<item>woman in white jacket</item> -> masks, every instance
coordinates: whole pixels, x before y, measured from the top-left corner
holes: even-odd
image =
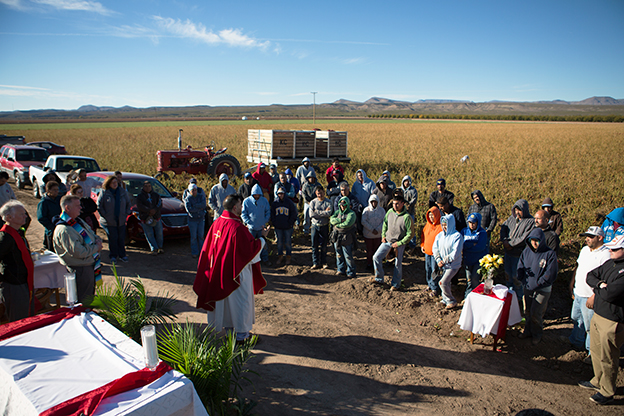
[[[363,235],[366,243],[367,263],[366,270],[373,270],[373,256],[381,243],[383,224],[386,212],[383,208],[379,206],[379,198],[375,195],[370,195],[368,202],[368,206],[362,211],[362,219]]]
[[[446,215],[441,218],[441,223],[443,231],[436,236],[433,246],[433,253],[436,262],[443,273],[439,283],[442,293],[442,301],[446,306],[447,309],[451,309],[457,306],[457,303],[451,292],[451,280],[461,267],[462,260],[463,238],[460,232],[455,229],[455,219],[453,215]]]

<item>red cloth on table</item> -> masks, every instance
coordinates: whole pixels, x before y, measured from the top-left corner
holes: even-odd
[[[508,292],[505,299],[500,298],[495,295],[493,291],[489,294],[484,294],[484,284],[482,283],[473,290],[474,293],[480,294],[492,297],[499,300],[504,301],[504,303],[497,331],[497,333],[494,337],[496,340],[505,338],[506,331],[508,324],[510,310],[513,297],[512,293]]]
[[[0,326],[0,341],[4,340],[23,333],[58,322],[62,320],[71,318],[89,310],[85,307],[79,306],[81,307],[67,308],[61,308],[48,313],[22,319],[18,321],[8,323]]]
[[[225,299],[240,286],[239,274],[254,258],[260,251],[262,247],[260,239],[255,239],[239,218],[234,214],[225,210],[222,215],[211,226],[202,248],[193,289],[198,296],[196,307],[210,311],[214,310],[216,301]],[[266,285],[266,280],[263,278],[260,263],[254,263],[252,266],[254,294],[259,294]]]
[[[103,399],[130,390],[140,388],[153,382],[172,369],[170,366],[163,362],[160,362],[154,371],[145,368],[128,374],[105,385],[91,391],[75,397],[59,404],[41,413],[40,416],[73,416],[92,415],[96,410]]]

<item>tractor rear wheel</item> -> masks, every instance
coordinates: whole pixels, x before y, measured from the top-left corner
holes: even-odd
[[[168,180],[170,179],[169,175],[165,172],[159,172],[154,175],[154,178],[160,181],[161,179],[164,180]]]
[[[232,178],[240,175],[241,169],[240,164],[237,159],[233,156],[228,154],[222,154],[214,157],[210,162],[207,168],[207,173],[214,176],[218,176],[224,173],[231,179]]]

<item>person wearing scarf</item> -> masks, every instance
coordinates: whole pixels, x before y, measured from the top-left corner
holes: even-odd
[[[97,203],[100,216],[100,224],[107,234],[109,246],[109,257],[112,264],[116,263],[117,259],[127,262],[128,258],[126,254],[125,244],[126,226],[126,220],[131,211],[131,206],[128,194],[123,188],[119,186],[119,182],[116,176],[112,175],[106,178],[102,185],[103,192],[100,193]]]
[[[22,203],[12,199],[0,208],[0,215],[5,222],[0,231],[0,299],[4,303],[9,322],[13,322],[27,317],[34,314],[34,301],[31,295],[33,288],[33,275],[34,267],[28,243],[20,228],[25,224],[27,213]]]
[[[102,241],[79,216],[81,210],[80,197],[73,195],[65,195],[61,200],[61,220],[55,228],[53,240],[55,250],[62,264],[72,273],[76,274],[77,294],[77,301],[81,303],[95,293],[95,284],[101,284],[101,273],[100,254],[102,247]]]

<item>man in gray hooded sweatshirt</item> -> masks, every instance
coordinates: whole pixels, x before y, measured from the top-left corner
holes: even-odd
[[[507,286],[514,289],[519,299],[523,297],[523,287],[517,279],[517,268],[520,257],[526,246],[526,241],[535,226],[534,218],[530,214],[528,200],[521,199],[516,202],[512,208],[510,217],[501,225],[500,238],[505,250],[504,259],[504,267],[507,280]]]
[[[223,203],[226,197],[232,194],[235,194],[236,192],[235,188],[230,185],[228,176],[224,173],[222,173],[219,178],[219,183],[213,186],[211,189],[208,201],[208,204],[214,214],[213,217],[214,220],[218,219],[221,215],[223,211]]]

